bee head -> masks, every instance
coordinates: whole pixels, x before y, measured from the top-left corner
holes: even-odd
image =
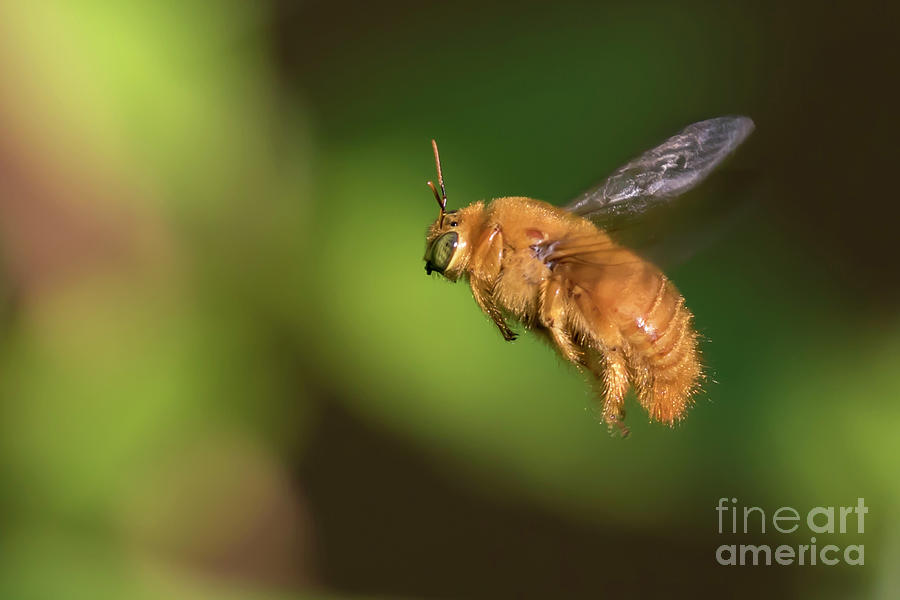
[[[471,207],[461,210],[446,211],[446,196],[437,144],[432,139],[432,146],[434,154],[440,190],[430,180],[426,183],[432,191],[439,208],[439,216],[426,232],[425,271],[430,275],[433,271],[439,273],[451,281],[456,281],[463,271],[468,258],[469,248],[467,221],[465,215]]]
[[[468,254],[468,241],[467,229],[462,220],[461,211],[449,211],[441,215],[429,228],[426,235],[425,267],[426,273],[430,275],[433,271],[439,273],[452,281],[456,280],[460,276]]]

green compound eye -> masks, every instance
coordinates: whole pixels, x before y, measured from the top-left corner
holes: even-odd
[[[434,264],[441,270],[446,269],[454,253],[457,246],[458,236],[456,233],[447,233],[442,236],[435,242],[434,255]]]
[[[434,270],[442,273],[446,269],[454,254],[458,243],[458,234],[454,232],[449,232],[441,236],[432,244],[429,254],[431,255],[427,267],[430,270]]]

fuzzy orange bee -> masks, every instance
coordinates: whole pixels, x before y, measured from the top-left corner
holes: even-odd
[[[503,197],[487,203],[479,201],[458,210],[446,211],[446,196],[437,145],[432,139],[440,191],[428,181],[440,208],[439,215],[426,233],[425,272],[438,272],[451,281],[468,280],[476,303],[493,321],[507,341],[517,338],[506,321],[513,318],[549,340],[562,357],[593,376],[602,400],[602,416],[610,427],[616,426],[626,436],[624,400],[630,385],[635,387],[639,401],[653,419],[672,425],[684,416],[703,377],[696,332],[692,324],[693,317],[679,291],[660,269],[633,251],[615,242],[603,228],[612,218],[642,213],[653,206],[666,203],[697,185],[749,135],[755,126],[749,118],[737,116],[711,119],[693,124],[617,170],[601,184],[562,208],[525,197]]]

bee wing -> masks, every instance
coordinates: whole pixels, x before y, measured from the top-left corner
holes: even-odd
[[[603,227],[619,219],[635,216],[657,205],[663,204],[693,188],[707,177],[723,160],[739,146],[754,129],[754,123],[750,118],[742,116],[726,116],[693,123],[661,144],[622,166],[614,172],[600,185],[584,193],[565,207],[568,211],[587,218]]]
[[[734,228],[744,221],[760,207],[759,198],[763,195],[764,181],[759,172],[751,168],[734,169],[730,168],[716,171],[700,188],[687,193],[676,201],[631,219],[608,219],[603,228],[616,242],[629,248],[661,267],[670,268],[680,264],[722,239]]]
[[[639,263],[645,262],[636,254],[601,235],[577,236],[546,242],[533,247],[537,257],[547,265],[555,275],[579,288],[578,293],[573,294],[573,299],[585,315],[589,315],[600,306],[606,306],[613,302],[629,302],[622,292],[640,283],[634,278],[648,276],[652,272],[639,267]]]

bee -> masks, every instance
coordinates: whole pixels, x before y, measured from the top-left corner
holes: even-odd
[[[477,306],[493,321],[506,341],[517,339],[508,322],[513,319],[548,340],[560,355],[591,378],[599,396],[603,421],[626,436],[624,399],[631,386],[651,419],[672,426],[682,419],[700,388],[703,372],[693,316],[673,282],[653,263],[613,239],[605,225],[617,218],[637,216],[656,206],[665,204],[696,186],[745,140],[755,127],[751,119],[741,116],[726,116],[693,123],[674,136],[617,169],[606,180],[562,208],[527,197],[501,197],[488,202],[478,201],[458,210],[446,210],[447,199],[437,144],[432,140],[438,183],[427,182],[439,206],[439,215],[426,231],[425,273],[437,272],[450,281],[467,280]]]

